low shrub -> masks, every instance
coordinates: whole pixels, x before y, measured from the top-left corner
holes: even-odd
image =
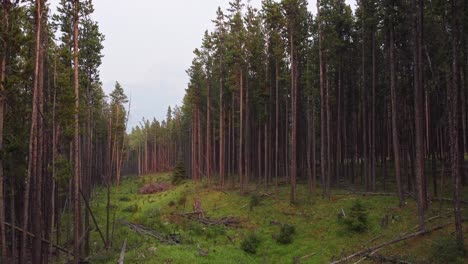
[[[180,206],[184,206],[184,209],[187,201],[187,196],[184,194],[180,196],[177,202],[178,205]]]
[[[134,204],[129,206],[128,206],[122,209],[123,212],[134,213],[138,211],[138,205]]]
[[[246,252],[251,254],[255,254],[260,243],[260,240],[258,236],[254,233],[250,233],[247,237],[245,237],[243,241],[241,243],[241,249]]]
[[[126,196],[123,196],[119,198],[120,201],[127,202],[131,201],[131,199],[130,198]]]
[[[431,263],[464,263],[463,256],[464,258],[464,252],[463,248],[459,245],[454,237],[441,237],[434,240],[431,247],[432,248],[431,253]]]
[[[258,195],[254,194],[250,197],[249,208],[250,206],[250,211],[252,211],[254,207],[260,205],[260,197]]]
[[[277,237],[277,242],[281,244],[290,244],[293,240],[293,236],[295,233],[295,228],[293,225],[287,224],[285,224],[281,226],[280,232]]]
[[[349,231],[361,233],[366,231],[369,227],[368,219],[368,215],[367,211],[362,203],[358,200],[353,204],[353,205],[350,210],[350,212],[343,220],[345,221],[343,221]]]
[[[176,162],[172,176],[172,184],[177,185],[181,183],[186,177],[186,173],[185,166],[182,159],[180,157]]]
[[[139,192],[141,194],[152,194],[165,191],[169,189],[171,186],[170,184],[164,183],[149,183],[151,184],[147,184],[140,189]]]

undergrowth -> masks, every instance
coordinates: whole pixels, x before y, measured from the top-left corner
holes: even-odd
[[[399,209],[397,196],[364,196],[354,195],[333,189],[331,200],[323,199],[319,188],[309,195],[306,184],[297,185],[297,203],[290,205],[289,186],[270,187],[268,195],[254,195],[255,185],[245,186],[245,195],[240,195],[239,190],[226,188],[222,190],[214,187],[216,183],[182,181],[168,189],[152,194],[139,194],[139,190],[145,185],[161,183],[170,184],[174,178],[170,172],[126,179],[122,181],[118,191],[114,186],[111,191],[111,201],[109,239],[112,243],[107,251],[96,228],[92,225],[90,263],[116,263],[119,257],[123,241],[127,240],[125,263],[290,263],[295,259],[300,259],[302,263],[326,263],[333,259],[355,252],[365,247],[388,241],[404,233],[413,232],[417,222],[415,201],[408,199],[405,207]],[[453,232],[453,226],[422,237],[415,238],[381,249],[378,254],[389,255],[409,259],[416,263],[432,263],[449,255],[455,250],[445,241],[438,243],[436,238],[448,236]],[[224,217],[234,217],[242,221],[239,228],[216,225],[207,225],[179,215],[193,211],[192,205],[197,198],[200,202],[206,218],[220,219]],[[107,193],[105,187],[94,189],[91,207],[99,226],[105,237]],[[122,224],[120,220],[142,225],[160,234],[177,234],[182,239],[179,245],[167,245],[148,235],[141,235]],[[426,219],[452,209],[451,204],[444,202],[440,205],[435,202],[427,212]],[[62,216],[62,241],[66,241],[67,216]],[[440,217],[430,222],[428,226],[449,222],[452,218]],[[347,228],[343,223],[346,218],[354,218],[352,228]],[[379,223],[388,214],[388,225],[383,229]],[[338,222],[335,217],[343,211],[347,216]],[[443,252],[437,255],[429,253],[428,247],[435,252]],[[356,228],[365,232],[354,232]],[[468,217],[465,209],[463,217]],[[115,223],[112,229],[113,218]]]

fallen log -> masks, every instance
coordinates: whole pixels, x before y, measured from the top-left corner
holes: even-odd
[[[386,246],[406,240],[410,238],[416,237],[418,236],[427,234],[453,224],[454,223],[447,223],[449,224],[440,225],[433,228],[422,231],[420,231],[413,233],[400,237],[394,239],[378,245],[373,247],[368,248],[352,254],[340,259],[336,261],[331,262],[331,264],[337,264],[351,259],[355,257],[366,255],[370,253]]]

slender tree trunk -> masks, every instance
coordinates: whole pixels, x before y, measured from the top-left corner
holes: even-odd
[[[462,3],[458,0],[451,0],[452,16],[452,28],[454,28],[452,35],[452,58],[451,81],[448,94],[449,98],[449,119],[451,164],[451,170],[454,187],[454,206],[455,222],[457,241],[461,249],[464,248],[461,201],[460,203],[462,188],[461,184],[464,171],[463,170],[463,151],[461,129],[461,107],[459,73],[459,44],[461,32],[461,16],[460,11],[462,8]]]
[[[416,184],[418,207],[419,228],[422,232],[425,228],[424,219],[424,213],[426,206],[426,200],[424,192],[425,188],[425,161],[424,138],[424,101],[423,75],[422,54],[423,6],[423,0],[413,0],[415,9],[415,25],[414,70],[414,91],[415,105],[414,103],[415,111],[415,126],[416,130],[415,132],[416,136],[415,140],[416,162]]]
[[[376,189],[376,151],[375,140],[376,132],[375,134],[376,127],[375,123],[376,123],[376,81],[377,77],[376,64],[376,52],[375,29],[373,29],[372,36],[372,95],[371,124],[371,135],[370,133],[371,141],[371,152],[370,156],[371,168],[372,190],[375,191]]]
[[[221,179],[221,186],[224,187],[225,183],[225,169],[224,148],[224,141],[224,121],[223,100],[223,81],[222,76],[220,76],[220,83],[219,102],[220,100],[219,107],[219,172]],[[220,75],[222,75],[222,71],[223,70],[221,70]],[[220,62],[221,66],[221,69],[222,69],[222,64]]]
[[[28,230],[29,218],[29,208],[30,196],[32,192],[31,187],[35,178],[37,157],[37,131],[38,109],[38,96],[39,72],[40,64],[42,20],[42,0],[36,0],[36,36],[35,61],[33,91],[32,104],[31,123],[29,147],[28,172],[27,176],[24,200],[23,225],[23,230]],[[26,262],[27,246],[28,240],[26,232],[23,232],[22,236],[21,249],[20,263]]]
[[[7,262],[8,258],[8,251],[6,242],[5,217],[5,206],[4,185],[4,181],[3,154],[4,150],[3,146],[4,114],[4,100],[5,90],[6,66],[6,53],[8,46],[6,39],[3,39],[2,43],[3,45],[3,50],[2,55],[0,61],[0,99],[0,238],[2,257],[3,261]],[[3,1],[2,11],[3,11],[3,31],[6,35],[8,31],[9,21],[9,9],[7,5],[9,1]]]
[[[208,182],[211,182],[211,129],[210,125],[211,119],[210,115],[211,111],[210,104],[210,82],[208,78],[207,93],[207,109],[206,134],[206,163],[206,170],[207,178]]]
[[[79,57],[78,37],[79,31],[78,27],[79,19],[79,0],[75,0],[74,3],[74,71],[75,108],[74,113],[74,222],[74,263],[78,264],[80,260],[81,250],[80,251],[81,222],[81,201],[79,193],[81,180],[80,177],[80,145],[79,122]]]
[[[277,189],[278,185],[278,173],[279,161],[278,157],[279,139],[279,87],[279,68],[278,59],[276,59],[275,64],[275,93],[276,93],[275,97],[276,101],[275,106],[275,120],[276,118],[275,127],[275,165],[274,163],[275,171],[275,186]]]
[[[390,42],[389,46],[390,70],[390,77],[391,99],[391,108],[392,130],[392,138],[394,159],[395,173],[397,188],[398,195],[399,199],[399,205],[400,207],[404,205],[404,199],[402,187],[401,176],[400,153],[400,146],[398,125],[397,108],[397,94],[395,66],[394,35],[394,30],[392,24],[390,27]]]
[[[307,96],[307,110],[306,114],[307,118],[307,127],[306,150],[307,162],[306,160],[307,165],[308,183],[309,194],[310,193],[312,193],[313,188],[313,184],[312,179],[313,179],[312,175],[311,160],[311,141],[313,136],[311,135],[311,131],[312,123],[311,125],[310,103],[311,99]]]
[[[291,68],[291,118],[292,123],[291,140],[290,138],[291,146],[291,159],[290,170],[291,188],[290,199],[291,203],[294,203],[296,199],[296,191],[297,157],[297,148],[296,144],[297,140],[297,100],[296,77],[296,68],[294,45],[294,37],[292,32],[293,28],[290,28],[290,46]]]
[[[239,157],[238,164],[238,170],[240,186],[240,193],[243,194],[244,188],[243,183],[243,159],[243,72],[242,68],[240,68],[239,81],[239,89],[240,93],[239,98],[239,105],[240,103],[239,110],[240,108],[239,117],[239,127],[240,125],[239,132],[239,146],[238,159]]]
[[[323,197],[328,196],[328,191],[327,187],[326,180],[329,176],[328,166],[328,162],[326,155],[328,151],[327,138],[327,122],[326,115],[327,117],[326,98],[326,90],[325,86],[326,80],[326,70],[323,55],[323,34],[321,16],[321,1],[317,0],[317,17],[319,40],[319,53],[320,75],[320,88],[321,128],[321,165],[321,180],[323,193]]]

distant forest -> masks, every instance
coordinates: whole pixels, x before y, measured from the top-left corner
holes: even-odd
[[[260,11],[237,0],[232,2],[227,10],[217,9],[213,32],[206,31],[200,48],[195,49],[192,65],[187,71],[190,79],[182,107],[168,110],[167,119],[161,123],[145,121],[129,135],[134,170],[141,174],[168,170],[179,159],[187,166],[189,177],[196,181],[204,179],[225,186],[229,184],[238,186],[241,194],[247,184],[254,182],[266,189],[283,184],[290,184],[290,201],[295,202],[297,182],[306,182],[310,192],[320,191],[329,199],[334,188],[352,188],[368,192],[395,191],[399,198],[399,205],[404,206],[406,196],[417,199],[420,231],[425,229],[424,214],[433,198],[440,196],[448,181],[453,194],[458,242],[463,243],[460,193],[467,181],[464,154],[468,152],[467,110],[468,34],[462,30],[468,27],[468,7],[460,1],[359,1],[355,11],[342,0],[318,0],[316,16],[307,11],[307,0],[263,1]]]

